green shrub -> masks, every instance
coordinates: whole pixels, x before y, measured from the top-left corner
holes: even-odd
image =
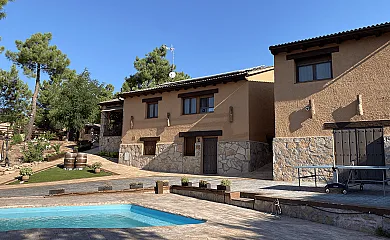
[[[201,185],[206,185],[208,182],[204,180],[200,180],[199,183]]]
[[[118,158],[119,156],[119,152],[110,152],[102,151],[97,154],[98,155],[103,157]]]
[[[93,163],[91,167],[93,170],[98,169],[102,167],[102,163],[100,162],[97,162]]]
[[[22,138],[21,134],[16,134],[12,136],[11,143],[12,145],[19,144],[23,142],[23,138]]]
[[[185,184],[189,182],[189,181],[188,177],[182,177],[181,179],[181,183],[184,183]]]
[[[52,140],[56,139],[56,137],[57,137],[55,133],[51,133],[50,131],[46,132],[44,134],[40,135],[40,137],[45,139],[49,141]]]
[[[20,175],[23,176],[31,176],[33,173],[32,169],[28,167],[23,167],[25,168],[21,168],[20,171]]]
[[[38,138],[38,139],[33,141],[29,141],[27,144],[27,149],[23,150],[23,161],[26,162],[43,161],[43,154],[44,150],[48,148],[49,145],[48,142],[42,139]]]
[[[61,144],[54,144],[50,146],[55,150],[56,154],[60,154],[60,150]]]
[[[377,236],[381,236],[385,237],[390,238],[390,232],[389,232],[385,230],[381,227],[377,227],[379,228],[376,228],[375,233]]]
[[[225,186],[230,186],[231,185],[231,181],[227,179],[222,179],[220,185]]]

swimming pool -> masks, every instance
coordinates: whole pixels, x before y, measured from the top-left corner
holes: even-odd
[[[204,221],[186,217],[166,212],[151,209],[135,205],[127,204],[118,204],[116,205],[71,206],[51,207],[27,208],[12,208],[0,209],[0,231],[18,230],[38,228],[130,228],[141,227],[178,225],[203,223]]]

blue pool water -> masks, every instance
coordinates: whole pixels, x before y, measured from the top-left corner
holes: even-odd
[[[16,208],[0,209],[0,231],[19,230],[37,228],[131,228],[138,227],[161,226],[192,224],[197,224],[205,221],[185,217],[178,215],[129,204],[122,204],[120,205],[75,206],[50,207],[30,208]]]

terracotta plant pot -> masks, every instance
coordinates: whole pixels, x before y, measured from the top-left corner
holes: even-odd
[[[30,176],[28,175],[23,175],[22,177],[22,181],[26,181],[29,180]]]
[[[101,171],[101,169],[100,168],[96,168],[94,171],[96,172],[94,173],[100,173]]]

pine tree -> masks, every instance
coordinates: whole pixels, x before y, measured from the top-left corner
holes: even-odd
[[[0,20],[6,17],[6,14],[4,10],[4,6],[9,2],[14,1],[12,0],[0,0]],[[4,50],[4,47],[2,46],[0,46],[0,52],[1,54]],[[1,38],[0,36],[0,40],[1,42]]]
[[[18,66],[22,67],[24,74],[31,78],[35,78],[35,87],[32,99],[32,110],[27,128],[26,141],[30,140],[35,120],[37,108],[37,100],[40,88],[41,73],[46,73],[51,77],[63,73],[70,63],[70,62],[66,55],[61,52],[55,45],[49,45],[52,38],[52,33],[36,33],[24,42],[19,40],[15,41],[18,52],[7,51],[6,54],[7,58],[14,62]]]
[[[163,44],[160,48],[156,48],[151,52],[146,54],[144,58],[136,57],[134,63],[134,67],[137,71],[136,73],[125,78],[125,82],[122,86],[122,92],[130,91],[138,89],[143,89],[153,87],[160,84],[167,82],[182,80],[190,78],[191,77],[183,72],[176,72],[176,75],[174,79],[169,78],[169,72],[176,70],[176,66],[170,63],[166,58],[167,50]]]

